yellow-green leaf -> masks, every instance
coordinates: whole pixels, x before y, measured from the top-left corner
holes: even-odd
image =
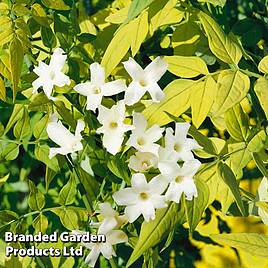
[[[29,207],[33,210],[40,210],[44,207],[45,203],[45,198],[43,194],[41,192],[35,185],[32,181],[29,180],[29,187],[30,193],[28,201]]]
[[[192,89],[195,84],[195,81],[182,79],[178,79],[171,82],[164,90],[165,95],[165,99],[158,103],[153,104],[147,107],[143,112],[144,115],[148,121],[149,126],[155,124],[161,125],[165,125],[173,120],[164,112],[167,112],[177,117],[186,111],[190,106],[190,97]]]
[[[178,76],[185,78],[190,78],[195,77],[202,74],[205,75],[209,74],[206,64],[201,58],[194,56],[190,57],[182,56],[165,56],[164,58],[168,64],[168,70],[172,73]]]
[[[11,28],[9,28],[7,29],[2,32],[1,33],[0,42],[0,46],[2,46],[6,44],[7,43],[8,43],[13,39],[14,35],[14,30]]]
[[[16,38],[14,38],[10,44],[9,48],[10,56],[10,68],[12,81],[13,87],[13,99],[15,99],[18,89],[19,80],[20,78],[23,61],[24,54],[23,52],[23,48],[22,44],[20,40]]]
[[[259,131],[251,140],[250,140],[248,144],[248,148],[250,151],[251,152],[258,152],[263,148],[265,140],[266,140],[266,135],[264,130]]]
[[[223,7],[225,5],[226,1],[227,0],[198,0],[198,2],[205,3],[210,3],[214,5],[215,6],[219,6]]]
[[[230,108],[241,101],[246,95],[249,89],[250,85],[250,81],[248,76],[238,71],[225,70],[220,73],[217,84],[217,94],[215,100],[213,110],[216,112],[212,115],[216,117],[225,112]]]
[[[57,10],[70,10],[70,8],[68,5],[67,6],[63,0],[56,0],[58,1],[50,0],[41,0],[44,5],[49,8]]]
[[[148,32],[148,12],[146,11],[142,13],[141,13],[139,17],[134,20],[130,22],[130,25],[132,33],[130,37],[130,42],[132,54],[133,58],[135,56],[146,37]]]
[[[129,7],[130,6],[127,6],[119,10],[116,10],[116,12],[111,14],[107,17],[105,19],[106,22],[109,22],[115,24],[119,24],[124,22],[127,18]]]
[[[48,225],[48,220],[46,216],[41,213],[33,220],[32,224],[35,229],[36,233],[40,232],[45,233],[47,229]]]
[[[0,76],[0,99],[4,101],[6,100],[6,91],[5,84],[2,78]]]
[[[216,234],[210,235],[210,238],[214,241],[218,243],[230,246],[240,250],[240,249],[245,251],[253,255],[260,257],[268,258],[268,236],[262,234],[254,233],[234,233],[230,234]]]
[[[191,99],[192,116],[193,124],[198,128],[202,123],[204,121],[210,110],[214,101],[216,93],[216,83],[214,79],[210,76],[208,76],[205,81],[199,82],[198,82],[192,90]]]
[[[126,24],[128,25],[123,26],[114,36],[106,50],[102,60],[101,63],[102,66],[105,67],[106,72],[106,76],[109,76],[114,69],[121,61],[128,51],[130,47],[130,40],[132,33],[132,29],[131,24]]]
[[[203,12],[200,11],[198,15],[201,22],[208,37],[209,45],[209,46],[213,54],[221,60],[227,63],[232,64],[238,64],[242,56],[242,52],[239,46],[227,36],[216,22],[208,15]]]
[[[237,104],[231,108],[226,112],[224,116],[227,129],[229,133],[235,140],[240,141],[246,141],[247,138],[249,133],[249,120],[247,114],[244,113],[240,104]]]
[[[264,110],[266,116],[268,119],[268,81],[266,78],[262,77],[256,81],[254,88],[254,92],[255,91],[261,105],[263,110]]]
[[[268,73],[268,56],[266,56],[259,62],[258,67],[259,71],[264,73]]]
[[[25,139],[26,137],[30,135],[31,132],[30,121],[29,115],[27,110],[25,109],[24,108],[23,114],[21,119],[19,120],[18,121],[14,127],[13,132],[15,137],[19,140]]]

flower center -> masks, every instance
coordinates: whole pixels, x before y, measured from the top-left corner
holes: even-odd
[[[145,80],[143,79],[142,78],[139,82],[139,83],[142,87],[146,87],[147,84]]]
[[[142,167],[144,168],[148,168],[150,165],[149,161],[145,160],[143,161],[142,162]]]
[[[140,194],[140,198],[143,200],[147,200],[149,197],[149,195],[145,192],[141,192]]]
[[[137,143],[139,146],[143,146],[145,143],[145,139],[143,137],[139,137],[137,140]]]
[[[96,87],[95,89],[94,87],[93,94],[97,94],[101,93],[101,92],[100,88]]]
[[[111,122],[109,126],[111,129],[114,129],[118,127],[118,123],[116,122]]]
[[[55,72],[54,71],[50,71],[49,76],[52,80],[55,78]]]
[[[183,176],[178,176],[175,178],[175,182],[178,183],[182,182],[183,178]]]
[[[177,152],[179,152],[181,149],[180,143],[179,145],[177,142],[174,146],[174,150]]]

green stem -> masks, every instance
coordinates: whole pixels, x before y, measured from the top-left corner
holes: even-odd
[[[118,267],[113,258],[112,257],[109,261],[112,268],[117,268]]]
[[[261,75],[254,72],[248,71],[249,70],[240,69],[239,70],[245,74],[249,75],[247,76],[251,76],[257,78],[263,77]]]

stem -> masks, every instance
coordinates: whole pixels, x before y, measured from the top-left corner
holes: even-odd
[[[251,76],[257,78],[263,77],[261,75],[254,72],[248,71],[249,70],[240,69],[239,70],[245,74],[249,75],[247,76]]]
[[[110,259],[109,260],[110,264],[112,268],[117,268],[118,267],[113,258],[112,258]]]

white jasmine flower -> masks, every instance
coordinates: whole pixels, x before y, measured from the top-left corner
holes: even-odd
[[[59,148],[50,148],[49,154],[49,158],[51,158],[57,154],[61,154],[64,155],[78,151],[82,150],[83,146],[81,142],[82,137],[80,133],[84,128],[85,126],[84,122],[82,120],[78,120],[75,132],[75,134],[71,133],[58,119],[55,113],[51,117],[51,121],[48,123],[46,131],[50,139],[60,146]]]
[[[185,195],[187,200],[191,200],[198,195],[196,186],[193,179],[194,176],[202,164],[198,160],[194,159],[184,163],[181,168],[177,163],[169,163],[169,165],[159,165],[160,173],[165,176],[170,183],[165,195],[167,201],[173,201],[177,203],[180,203],[180,198],[183,192]]]
[[[172,152],[172,159],[173,157],[175,161],[188,161],[194,158],[193,154],[190,150],[198,149],[202,149],[202,148],[195,140],[191,138],[187,138],[187,134],[190,127],[190,123],[176,123],[175,130],[175,135],[173,135],[173,131],[170,127],[166,129],[165,142],[165,149],[170,152]]]
[[[121,79],[110,82],[105,83],[105,70],[100,64],[96,62],[90,65],[91,81],[79,84],[74,87],[74,90],[83,95],[87,97],[87,105],[86,109],[91,110],[95,112],[98,107],[101,103],[103,96],[111,96],[117,94],[126,90],[127,88],[125,82],[125,80]]]
[[[131,130],[134,126],[124,124],[125,114],[125,106],[123,101],[119,101],[116,105],[114,105],[109,109],[101,105],[98,107],[99,114],[97,118],[102,125],[102,127],[98,128],[96,132],[99,133],[103,133],[103,144],[107,151],[114,155],[119,152],[124,138],[124,132]]]
[[[132,169],[137,172],[140,172],[145,171],[151,168],[155,168],[157,167],[157,163],[158,161],[157,156],[149,152],[136,152],[135,155],[133,155],[130,157],[128,166]]]
[[[167,181],[162,179],[164,178],[160,175],[154,177],[148,184],[144,175],[145,174],[137,173],[132,176],[131,183],[131,187],[126,188],[118,191],[113,194],[113,198],[118,205],[122,205],[126,206],[125,210],[125,214],[129,222],[133,222],[142,214],[146,222],[147,221],[155,219],[155,208],[162,208],[167,206],[164,200],[164,196],[161,195],[165,190],[167,186]]]
[[[91,242],[81,242],[82,245],[89,249],[90,249],[90,253],[88,255],[85,260],[85,263],[87,263],[89,267],[94,267],[97,260],[100,254],[101,254],[107,259],[109,259],[113,257],[111,256],[116,256],[116,254],[112,246],[121,243],[125,243],[129,240],[127,236],[123,231],[119,230],[114,230],[110,229],[102,230],[99,229],[97,233],[99,235],[105,235],[107,241],[103,242],[99,242],[95,243]],[[71,234],[77,235],[86,234],[86,232],[82,231],[78,231],[74,230]]]
[[[146,131],[147,126],[147,122],[143,115],[139,113],[134,113],[133,118],[133,124],[135,128],[132,132],[129,139],[126,144],[133,147],[139,151],[144,152],[150,152],[156,155],[158,155],[158,150],[160,146],[161,145],[155,144],[162,136],[164,129],[160,128],[158,125],[154,125]]]
[[[64,51],[60,48],[56,48],[51,58],[49,65],[41,61],[40,60],[38,66],[33,69],[33,73],[34,71],[39,77],[32,83],[33,89],[33,93],[37,92],[38,88],[42,87],[44,92],[49,99],[53,99],[51,96],[54,85],[61,87],[65,85],[70,85],[71,82],[68,76],[63,73],[62,70],[66,60],[67,56],[68,55],[64,55]]]
[[[103,218],[99,226],[99,232],[102,233],[108,232],[110,230],[115,228],[119,228],[123,223],[127,221],[125,215],[123,215],[119,216],[119,213],[113,209],[109,203],[105,202],[100,204],[99,205],[101,215]]]
[[[259,201],[262,202],[266,202],[268,205],[268,181],[266,177],[263,177],[263,178],[258,188],[258,193]],[[268,225],[268,213],[262,207],[258,207],[258,213],[260,217],[261,217],[264,224]]]
[[[168,65],[162,57],[157,57],[143,70],[141,66],[132,58],[125,62],[123,64],[126,70],[129,74],[133,80],[130,84],[126,92],[125,97],[125,103],[128,105],[132,105],[138,102],[146,92],[149,92],[154,103],[155,102],[159,102],[164,98],[164,94],[162,90],[157,83],[166,71],[167,71]]]

